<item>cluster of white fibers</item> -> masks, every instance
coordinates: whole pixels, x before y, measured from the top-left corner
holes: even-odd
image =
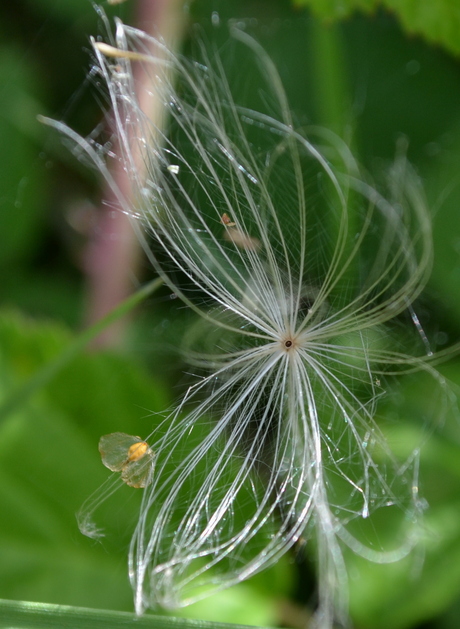
[[[197,64],[171,53],[163,42],[119,22],[113,44],[94,43],[98,74],[108,87],[118,143],[117,152],[133,186],[128,200],[117,189],[106,160],[112,160],[60,123],[55,123],[91,157],[117,192],[121,210],[133,216],[155,269],[199,319],[188,334],[188,357],[200,376],[171,415],[147,438],[156,459],[144,496],[128,559],[137,613],[150,606],[181,607],[248,578],[278,561],[283,554],[314,537],[319,585],[318,627],[328,627],[346,614],[346,573],[341,548],[343,544],[377,561],[392,561],[410,551],[412,539],[394,553],[367,549],[346,527],[353,517],[367,518],[373,509],[398,503],[412,522],[417,518],[417,480],[411,463],[396,461],[376,422],[377,403],[388,375],[421,368],[431,372],[429,358],[408,358],[398,347],[397,334],[387,324],[407,310],[424,287],[430,270],[432,253],[430,216],[416,177],[400,155],[389,173],[388,193],[384,197],[365,181],[344,144],[321,129],[296,130],[277,71],[263,49],[241,29],[231,28],[232,37],[246,50],[247,64],[258,65],[271,115],[236,104],[218,56],[202,54]],[[140,107],[131,67],[142,63],[151,80],[144,86],[163,107],[162,123],[154,122]],[[82,521],[93,535],[88,519],[101,498],[91,499]]]

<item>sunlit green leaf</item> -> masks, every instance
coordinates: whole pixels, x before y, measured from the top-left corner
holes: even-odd
[[[428,41],[442,46],[457,56],[460,52],[460,40],[458,36],[460,28],[460,14],[457,0],[419,0],[415,3],[411,0],[295,0],[296,5],[310,7],[314,14],[326,20],[344,19],[357,11],[362,11],[366,13],[374,12],[377,8],[385,8],[395,14],[405,29],[410,34],[421,35]]]

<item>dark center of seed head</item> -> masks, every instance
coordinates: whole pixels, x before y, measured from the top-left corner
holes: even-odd
[[[290,348],[292,345],[293,344],[291,340],[286,340],[285,342],[285,346],[286,348]]]

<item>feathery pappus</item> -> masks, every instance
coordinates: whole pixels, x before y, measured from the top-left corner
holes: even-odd
[[[377,561],[393,561],[411,551],[420,506],[415,463],[397,460],[378,425],[377,410],[386,378],[419,368],[443,386],[427,355],[412,358],[400,347],[390,324],[407,310],[425,287],[432,263],[431,218],[418,178],[400,152],[388,174],[388,188],[383,194],[366,180],[345,144],[331,133],[314,127],[297,130],[277,69],[264,49],[240,27],[231,27],[231,36],[259,73],[270,105],[267,112],[238,104],[220,58],[202,47],[199,63],[183,58],[146,33],[118,22],[114,42],[93,42],[98,76],[107,86],[117,138],[116,159],[121,161],[132,185],[129,197],[122,195],[110,173],[109,157],[61,123],[53,123],[91,158],[116,191],[121,210],[131,215],[154,268],[197,317],[186,338],[188,359],[201,375],[146,441],[117,432],[126,448],[115,455],[116,470],[127,476],[142,463],[141,479],[131,485],[143,487],[143,501],[129,551],[129,570],[137,613],[158,605],[170,608],[181,607],[248,578],[274,563],[296,545],[314,537],[317,560],[319,599],[316,624],[325,628],[347,615],[346,572],[342,545]],[[370,550],[349,531],[348,522],[393,504],[410,514],[405,543],[393,552]],[[162,111],[153,118],[141,106],[132,65],[142,63],[150,78],[147,90]],[[79,518],[84,532],[95,537],[101,533],[92,523],[92,514],[107,493],[90,497]],[[104,441],[110,459],[113,435]]]

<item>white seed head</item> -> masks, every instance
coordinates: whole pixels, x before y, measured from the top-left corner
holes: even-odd
[[[117,129],[120,157],[133,185],[129,198],[117,191],[121,210],[141,219],[163,261],[147,248],[151,262],[185,304],[201,317],[188,332],[189,362],[207,370],[149,439],[155,454],[155,472],[149,478],[130,550],[130,572],[137,612],[156,605],[183,606],[247,578],[274,563],[295,544],[317,536],[321,627],[331,626],[334,614],[344,613],[346,605],[346,573],[340,548],[342,543],[375,560],[395,559],[409,551],[412,540],[393,556],[366,550],[345,528],[349,521],[392,503],[417,515],[413,494],[415,465],[398,463],[380,431],[375,416],[384,375],[420,367],[436,375],[427,362],[393,351],[393,338],[384,326],[407,308],[424,288],[432,260],[430,218],[419,183],[403,156],[398,157],[390,174],[390,194],[383,196],[363,178],[342,141],[317,129],[296,131],[276,68],[261,47],[245,33],[233,29],[233,36],[260,67],[273,110],[271,115],[237,105],[220,63],[205,56],[198,65],[185,60],[145,33],[118,23],[115,48],[95,43],[100,73],[106,81]],[[147,88],[165,110],[158,120],[143,112],[130,64],[143,63],[152,80]],[[56,125],[79,143],[110,180],[109,170],[93,146],[61,125]],[[168,270],[180,270],[188,280],[179,287]],[[98,506],[93,497],[87,511]]]

